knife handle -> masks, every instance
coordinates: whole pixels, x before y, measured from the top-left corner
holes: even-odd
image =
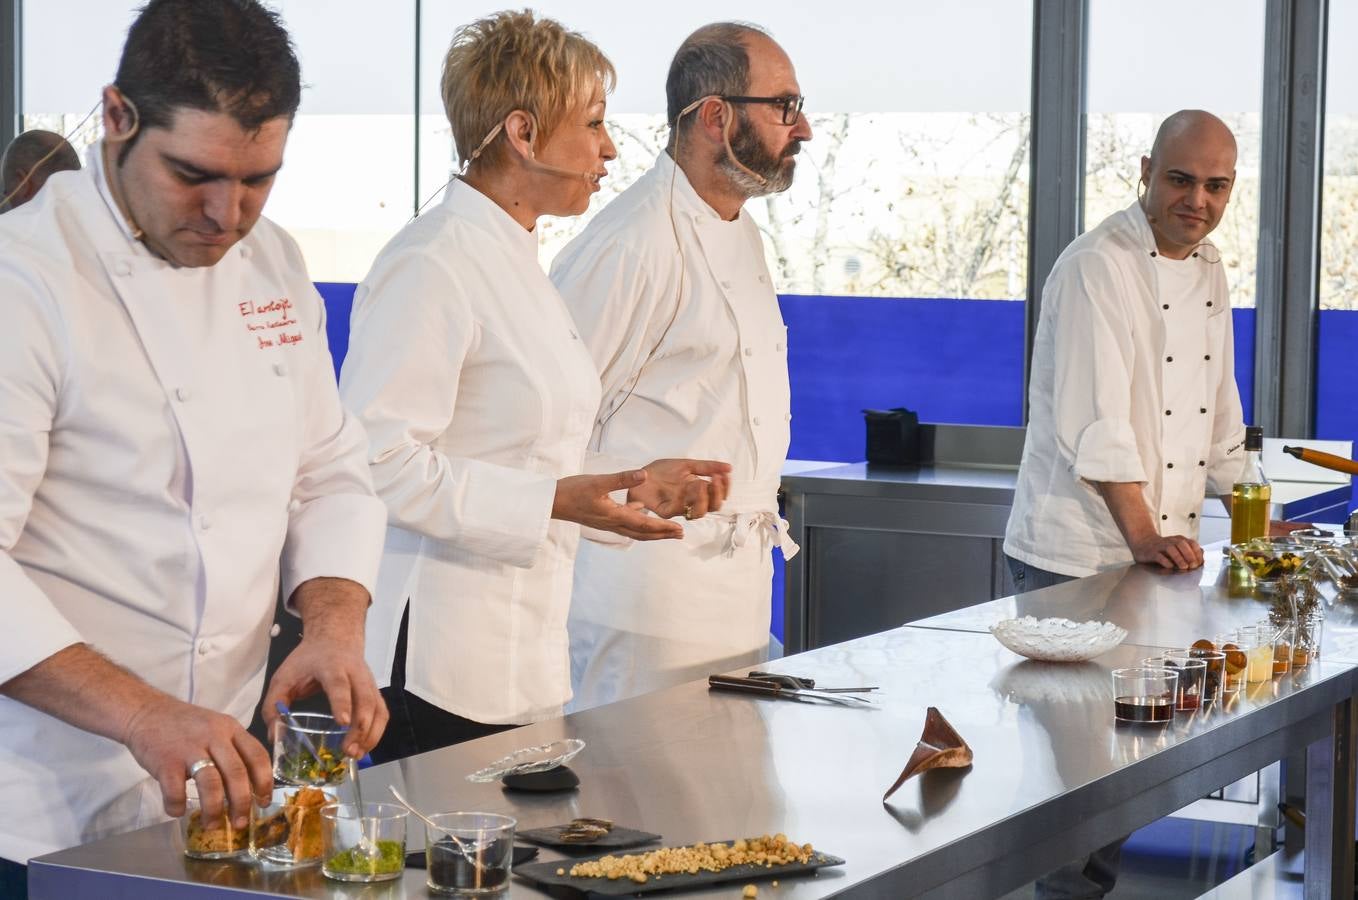
[[[720,689],[751,693],[769,696],[777,696],[783,691],[779,686],[770,682],[754,679],[720,675],[711,675],[708,680],[710,689]]]

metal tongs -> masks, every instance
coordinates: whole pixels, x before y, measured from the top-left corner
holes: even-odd
[[[876,708],[874,704],[868,699],[845,693],[790,687],[786,687],[774,681],[764,678],[746,678],[735,676],[711,675],[708,680],[710,689],[750,693],[767,697],[805,701],[818,701],[856,708]]]

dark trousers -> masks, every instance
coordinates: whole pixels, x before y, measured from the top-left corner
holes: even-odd
[[[0,859],[0,900],[26,900],[28,895],[27,888],[27,866],[5,859]]]
[[[405,690],[409,609],[408,605],[400,625],[390,685],[381,691],[389,711],[389,722],[379,743],[370,753],[375,764],[393,761],[510,729],[517,726],[480,723],[446,711]]]

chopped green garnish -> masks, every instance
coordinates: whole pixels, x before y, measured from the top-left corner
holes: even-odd
[[[356,846],[337,854],[327,862],[325,868],[339,874],[370,875],[394,874],[403,871],[405,862],[405,850],[403,842],[391,840],[376,840],[377,853],[371,856],[360,847]]]

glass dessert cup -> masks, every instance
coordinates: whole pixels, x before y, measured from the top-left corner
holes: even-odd
[[[331,803],[320,809],[323,853],[322,874],[337,881],[367,883],[393,880],[401,877],[405,867],[405,852],[408,811],[397,804],[388,802],[364,803],[361,812],[355,803]]]

